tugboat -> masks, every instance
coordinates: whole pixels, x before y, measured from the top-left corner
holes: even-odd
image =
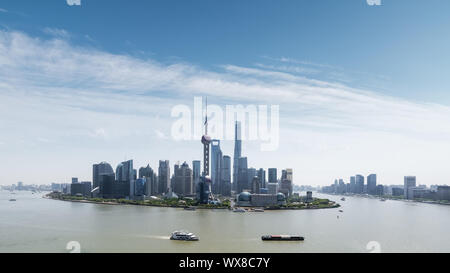
[[[171,236],[170,239],[173,240],[193,241],[198,241],[199,239],[195,234],[185,231],[174,231]]]
[[[265,235],[260,238],[264,241],[304,241],[304,237],[299,236],[295,235]]]

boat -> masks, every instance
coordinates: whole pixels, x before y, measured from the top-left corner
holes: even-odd
[[[344,201],[345,201],[345,197],[343,197],[339,200]]]
[[[383,198],[381,199],[379,200],[381,201],[385,201],[387,200]]]
[[[242,208],[235,208],[234,207],[233,212],[246,212],[246,210]]]
[[[252,209],[252,212],[264,212],[264,209],[260,208],[256,208]]]
[[[9,199],[9,201],[16,201],[16,199]]]
[[[343,212],[343,210],[339,210],[339,212]]]
[[[264,241],[303,241],[304,239],[304,237],[295,235],[264,235],[260,238]]]
[[[175,231],[173,232],[172,233],[170,239],[173,240],[194,241],[198,241],[199,239],[196,235],[187,231]]]
[[[196,209],[196,207],[192,206],[188,206],[190,207],[184,207],[184,211],[185,210],[195,211]]]

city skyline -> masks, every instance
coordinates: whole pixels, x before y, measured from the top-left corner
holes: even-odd
[[[49,1],[36,6],[11,1],[0,5],[0,131],[0,163],[6,171],[0,173],[0,185],[8,185],[22,181],[27,184],[43,184],[68,181],[75,175],[82,181],[91,181],[91,165],[107,160],[113,167],[132,157],[136,166],[151,166],[155,170],[161,158],[173,162],[191,162],[202,158],[197,139],[190,141],[176,141],[171,138],[172,108],[180,104],[192,107],[194,97],[207,95],[211,103],[224,107],[228,104],[257,105],[276,104],[280,106],[280,144],[277,151],[260,151],[260,141],[242,141],[242,154],[248,158],[248,166],[256,168],[292,168],[295,174],[294,185],[326,186],[335,177],[345,177],[350,173],[377,173],[377,181],[383,184],[401,184],[405,175],[415,175],[419,184],[449,184],[450,176],[447,165],[450,161],[450,83],[446,76],[450,70],[447,48],[450,22],[444,11],[448,3],[438,10],[426,3],[412,6],[394,2],[385,3],[381,6],[368,6],[365,1],[349,3],[318,3],[289,1],[275,8],[266,1],[260,1],[258,8],[249,3],[226,6],[199,1],[191,6],[181,1],[171,1],[184,7],[175,13],[168,3],[143,3],[128,5],[120,1],[113,1],[107,9],[94,1],[87,1],[78,6],[69,6],[63,1]],[[234,141],[219,140],[222,153],[233,157]],[[235,16],[231,21],[217,14],[216,9]],[[192,18],[196,16],[210,21],[209,27]],[[434,29],[433,39],[422,29]],[[396,18],[399,13],[403,14],[406,24]],[[122,8],[134,17],[123,16]]]

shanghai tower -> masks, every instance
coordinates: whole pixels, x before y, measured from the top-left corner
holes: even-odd
[[[233,188],[236,192],[237,188],[238,175],[239,163],[239,159],[241,156],[241,122],[237,121],[235,123],[235,141],[234,152],[233,171]]]

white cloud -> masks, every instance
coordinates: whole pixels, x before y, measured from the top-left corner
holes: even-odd
[[[199,141],[188,142],[158,141],[162,139],[171,140],[162,132],[170,132],[171,121],[170,108],[180,103],[191,105],[194,96],[208,95],[210,103],[221,104],[229,103],[280,104],[280,150],[272,153],[259,152],[259,144],[245,142],[243,153],[249,157],[249,165],[257,167],[294,167],[295,182],[299,184],[325,184],[340,176],[345,177],[358,173],[378,172],[381,183],[401,183],[402,175],[417,174],[420,183],[444,183],[448,181],[447,164],[450,159],[450,110],[447,106],[414,102],[336,83],[316,80],[270,66],[247,67],[225,64],[221,72],[212,72],[190,64],[178,62],[167,65],[148,59],[142,59],[74,46],[60,36],[47,40],[38,39],[19,32],[0,31],[0,128],[3,140],[9,145],[3,145],[0,165],[16,171],[0,173],[0,181],[27,180],[22,177],[5,177],[10,174],[17,175],[22,160],[36,161],[29,175],[30,180],[40,175],[40,182],[49,182],[73,175],[89,179],[92,162],[122,160],[122,156],[133,156],[136,167],[152,160],[154,167],[158,159],[189,160],[201,158],[201,146]],[[232,143],[223,142],[222,147],[225,154],[232,155]],[[53,141],[51,150],[43,141],[35,141],[39,138]]]
[[[7,13],[8,11],[8,10],[1,8],[0,7],[0,12]]]
[[[52,28],[47,27],[43,29],[43,32],[49,35],[59,38],[66,39],[70,38],[70,34],[65,30],[64,29]]]
[[[81,6],[81,0],[66,0],[66,3],[71,6],[76,5]]]

